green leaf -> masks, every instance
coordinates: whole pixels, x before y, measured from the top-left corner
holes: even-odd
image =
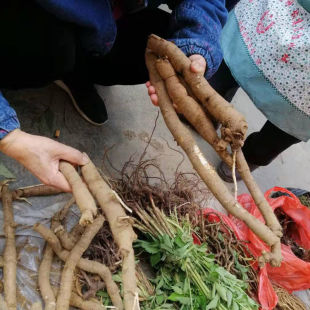
[[[222,286],[217,283],[215,283],[216,290],[221,298],[225,301],[227,301],[226,289]]]
[[[233,300],[232,309],[233,310],[239,310],[239,308],[238,304],[234,301]]]
[[[163,295],[158,295],[155,297],[156,303],[157,305],[161,305],[164,301],[165,300],[165,296]]]
[[[144,241],[140,240],[136,243],[141,247],[147,252],[151,254],[155,254],[159,252],[159,242],[157,241],[153,242],[149,241]]]
[[[182,289],[183,288],[178,287],[180,286],[175,285],[173,286],[171,286],[171,288],[175,293],[179,294],[183,294],[184,293]]]
[[[181,304],[190,305],[191,303],[191,299],[189,297],[182,295],[184,294],[172,293],[168,298],[168,300],[180,302]]]
[[[153,255],[150,257],[150,262],[152,267],[156,266],[160,261],[161,259],[161,254],[159,253],[157,253]]]
[[[228,289],[227,292],[227,306],[230,307],[231,307],[233,295],[232,294]]]
[[[97,291],[96,295],[103,298],[108,298],[109,296],[107,292],[100,290],[101,291]]]
[[[206,309],[206,310],[215,309],[217,307],[219,299],[219,297],[220,296],[216,295],[207,306]]]

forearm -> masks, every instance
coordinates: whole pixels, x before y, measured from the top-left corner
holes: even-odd
[[[8,102],[3,96],[1,92],[0,93],[0,141],[9,133],[14,130],[18,128],[20,128],[20,126],[15,110],[10,106]]]
[[[222,54],[220,44],[220,37],[222,28],[227,18],[227,13],[224,0],[184,0],[178,5],[172,13],[171,34],[172,32],[171,39],[188,56],[195,54],[200,54],[206,59],[207,64],[206,79],[210,78],[217,70],[222,60]]]

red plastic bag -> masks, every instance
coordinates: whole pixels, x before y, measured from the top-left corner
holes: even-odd
[[[293,239],[301,246],[306,249],[310,249],[310,210],[301,204],[298,198],[286,189],[278,187],[274,187],[265,193],[265,197],[273,209],[281,208],[294,222],[291,233]],[[283,261],[280,267],[272,267],[268,264],[262,269],[266,269],[267,276],[270,280],[286,289],[290,292],[298,290],[302,290],[310,288],[310,264],[296,257],[289,247],[282,244],[282,251]],[[243,222],[231,216],[229,216],[234,223],[243,233],[243,239],[249,241],[248,247],[249,247],[254,256],[260,256],[263,249],[264,250],[269,250],[265,243],[260,240]],[[252,214],[263,222],[263,217],[249,194],[243,194],[238,197],[239,203]],[[282,192],[288,195],[275,198],[271,198],[270,195],[274,192]],[[264,292],[260,291],[261,297],[263,299]],[[262,273],[266,271],[261,271]],[[269,309],[273,308],[265,308]]]
[[[258,294],[257,298],[262,307],[261,309],[266,310],[270,310],[274,309],[278,301],[278,299],[269,279],[268,278],[267,271],[266,267],[261,269],[259,273],[259,283]],[[203,210],[204,217],[208,219],[209,222],[220,222],[220,218],[234,233],[239,240],[243,240],[247,241],[248,229],[246,225],[242,222],[228,216],[220,212],[213,209],[207,208]],[[201,244],[197,236],[193,235],[193,239],[195,244]],[[256,265],[257,269],[258,267],[257,263]]]
[[[278,300],[271,284],[271,281],[281,286],[290,292],[298,290],[302,290],[310,288],[310,264],[296,257],[288,246],[282,244],[282,251],[283,261],[280,267],[272,267],[268,264],[259,271],[259,285],[258,298],[263,310],[272,310],[276,305]],[[295,223],[292,227],[291,236],[299,245],[306,249],[310,249],[310,210],[301,204],[298,198],[286,189],[278,187],[274,187],[265,193],[265,197],[273,209],[281,208]],[[231,216],[227,216],[221,213],[211,209],[204,210],[205,217],[207,216],[209,221],[220,221],[216,214],[219,214],[224,222],[231,228],[239,239],[248,242],[248,247],[254,256],[260,257],[262,250],[269,251],[269,247],[262,241],[241,221]],[[263,217],[249,194],[243,194],[238,197],[239,203],[253,215],[257,218],[263,221]],[[273,192],[282,192],[288,195],[275,198],[270,197]]]

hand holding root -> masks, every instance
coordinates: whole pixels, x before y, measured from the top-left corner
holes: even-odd
[[[275,266],[280,265],[282,259],[281,255],[280,240],[270,229],[244,209],[237,203],[232,195],[212,167],[211,167],[195,142],[189,131],[180,121],[172,105],[171,99],[167,92],[168,82],[166,87],[157,69],[157,57],[148,50],[146,53],[146,63],[149,71],[151,83],[155,86],[159,100],[159,104],[162,114],[167,126],[173,135],[178,144],[183,148],[195,169],[210,190],[228,212],[245,222],[249,226],[252,231],[271,247],[272,255],[264,255],[261,260],[268,261]],[[236,130],[245,129],[241,123],[241,128]],[[242,140],[239,134],[238,139]],[[161,49],[158,48],[156,52]]]
[[[44,137],[29,134],[18,129],[16,129],[8,134],[5,138],[0,141],[0,151],[19,162],[45,184],[53,186],[58,188],[65,192],[71,192],[71,187],[59,170],[59,164],[60,160],[65,160],[73,164],[82,165],[87,163],[88,159],[83,153],[73,148],[55,141],[51,139]]]
[[[206,61],[203,56],[202,56],[198,54],[194,54],[194,55],[189,56],[190,61],[191,59],[191,64],[190,68],[193,73],[197,73],[204,74],[206,70],[206,65],[207,67]],[[149,81],[145,83],[148,90],[148,93],[150,97],[152,103],[156,106],[158,106],[158,97],[156,93],[156,91],[153,85]],[[174,106],[177,110],[177,106],[174,102]]]
[[[179,48],[171,42],[162,39],[155,35],[150,35],[147,45],[147,48],[157,55],[164,58],[167,57],[176,72],[182,76],[194,94],[205,107],[211,116],[222,124],[222,139],[231,144],[233,148],[237,149],[243,145],[245,139],[248,126],[243,115],[233,108],[226,100],[216,93],[205,79],[201,73],[194,73],[191,69],[191,62]],[[151,80],[151,84],[155,85]]]
[[[82,180],[77,172],[73,166],[67,162],[61,161],[59,166],[60,170],[65,177],[72,188],[74,198],[80,210],[81,214],[80,223],[82,226],[86,226],[88,224],[93,222],[93,220],[97,213],[97,207],[95,202],[86,185]]]

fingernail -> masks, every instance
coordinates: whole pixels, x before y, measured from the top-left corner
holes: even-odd
[[[83,154],[83,161],[84,165],[88,163],[90,160],[88,156],[84,151]]]

